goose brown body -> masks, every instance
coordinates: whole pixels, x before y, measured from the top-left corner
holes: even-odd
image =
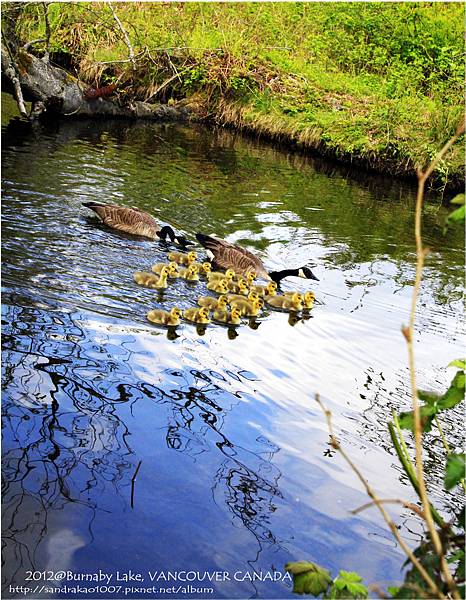
[[[225,270],[229,268],[234,269],[236,275],[241,275],[245,276],[249,271],[254,271],[257,277],[271,279],[261,260],[248,250],[239,246],[218,238],[199,233],[195,236],[204,248],[212,254],[212,260],[216,267]]]
[[[157,234],[162,228],[152,216],[147,213],[136,208],[132,208],[109,204],[103,204],[95,202],[88,202],[83,205],[95,212],[100,218],[104,224],[111,228],[128,233],[145,237],[152,239],[157,239]]]

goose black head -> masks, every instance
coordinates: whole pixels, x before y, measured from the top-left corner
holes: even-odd
[[[156,232],[156,234],[159,238],[161,240],[165,242],[167,241],[167,237],[169,237],[171,242],[174,242],[175,238],[175,233],[171,227],[169,226],[165,226],[160,229],[160,231]]]
[[[175,239],[180,246],[184,249],[188,247],[189,246],[194,245],[194,242],[188,240],[183,236],[175,236]]]
[[[305,266],[300,268],[298,272],[298,276],[303,278],[317,280],[315,281],[319,281],[319,279],[314,275],[309,267]]]

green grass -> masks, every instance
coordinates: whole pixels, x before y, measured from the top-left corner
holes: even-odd
[[[128,50],[106,4],[51,4],[49,10],[52,27],[52,50],[72,53],[80,75],[94,86],[118,79],[127,98],[147,99],[166,80],[178,74],[155,100],[174,101],[194,99],[220,122],[250,129],[280,140],[286,140],[345,159],[351,157],[378,169],[401,174],[413,174],[418,166],[424,166],[457,128],[463,109],[463,5],[458,3],[146,3],[131,2],[113,5],[129,34],[135,52],[140,54],[136,72],[128,62],[97,66],[98,61],[115,61],[128,59]],[[17,24],[18,33],[23,40],[44,36],[44,22],[41,5],[32,4],[24,8]],[[444,183],[460,180],[464,172],[462,152],[458,145],[444,163],[440,173]]]

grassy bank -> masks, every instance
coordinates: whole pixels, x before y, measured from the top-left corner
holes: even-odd
[[[456,129],[463,113],[463,4],[452,3],[142,3],[115,3],[113,7],[127,32],[135,55],[135,66],[128,60],[129,48],[108,6],[99,3],[53,4],[49,6],[52,57],[66,64],[91,85],[100,86],[116,82],[122,99],[195,103],[201,116],[329,155],[396,175],[414,175],[416,168],[426,164]],[[15,26],[22,41],[45,37],[45,22],[41,4],[23,8]],[[440,166],[438,186],[457,184],[464,178],[463,149],[458,145]]]

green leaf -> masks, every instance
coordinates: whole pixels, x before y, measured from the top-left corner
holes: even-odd
[[[458,194],[451,200],[450,201],[451,204],[464,205],[465,203],[465,194],[463,193],[459,193],[461,194]]]
[[[329,571],[313,563],[305,561],[286,563],[285,570],[293,575],[293,592],[300,594],[310,594],[317,596],[327,591],[332,581]]]
[[[441,395],[437,393],[433,392],[425,392],[427,391],[418,390],[418,398],[427,404],[432,405],[436,404],[439,400],[441,397]]]
[[[428,432],[431,430],[433,417],[435,416],[438,411],[437,405],[424,405],[420,407],[421,425],[422,431]],[[405,413],[400,413],[399,418],[399,423],[401,428],[406,429],[410,429],[414,431],[414,411],[410,411]]]
[[[357,599],[368,598],[368,592],[367,587],[360,583],[363,579],[357,573],[353,572],[340,571],[339,576],[334,581],[332,591],[330,598],[353,598]]]
[[[465,220],[465,206],[463,205],[449,214],[446,218],[446,224],[448,224],[452,222],[456,222],[460,221]]]
[[[465,376],[464,372],[458,371],[455,376],[450,385],[450,387],[447,391],[439,401],[438,405],[440,410],[447,409],[451,408],[455,406],[464,399],[465,387]]]
[[[399,587],[394,586],[390,586],[386,588],[388,592],[391,596],[396,597],[400,589]]]
[[[448,455],[447,459],[445,477],[445,488],[449,490],[456,485],[459,481],[465,477],[465,453],[459,454],[452,454]]]
[[[460,359],[456,359],[452,361],[448,364],[448,367],[456,367],[463,370],[466,370],[466,358],[462,358]]]

